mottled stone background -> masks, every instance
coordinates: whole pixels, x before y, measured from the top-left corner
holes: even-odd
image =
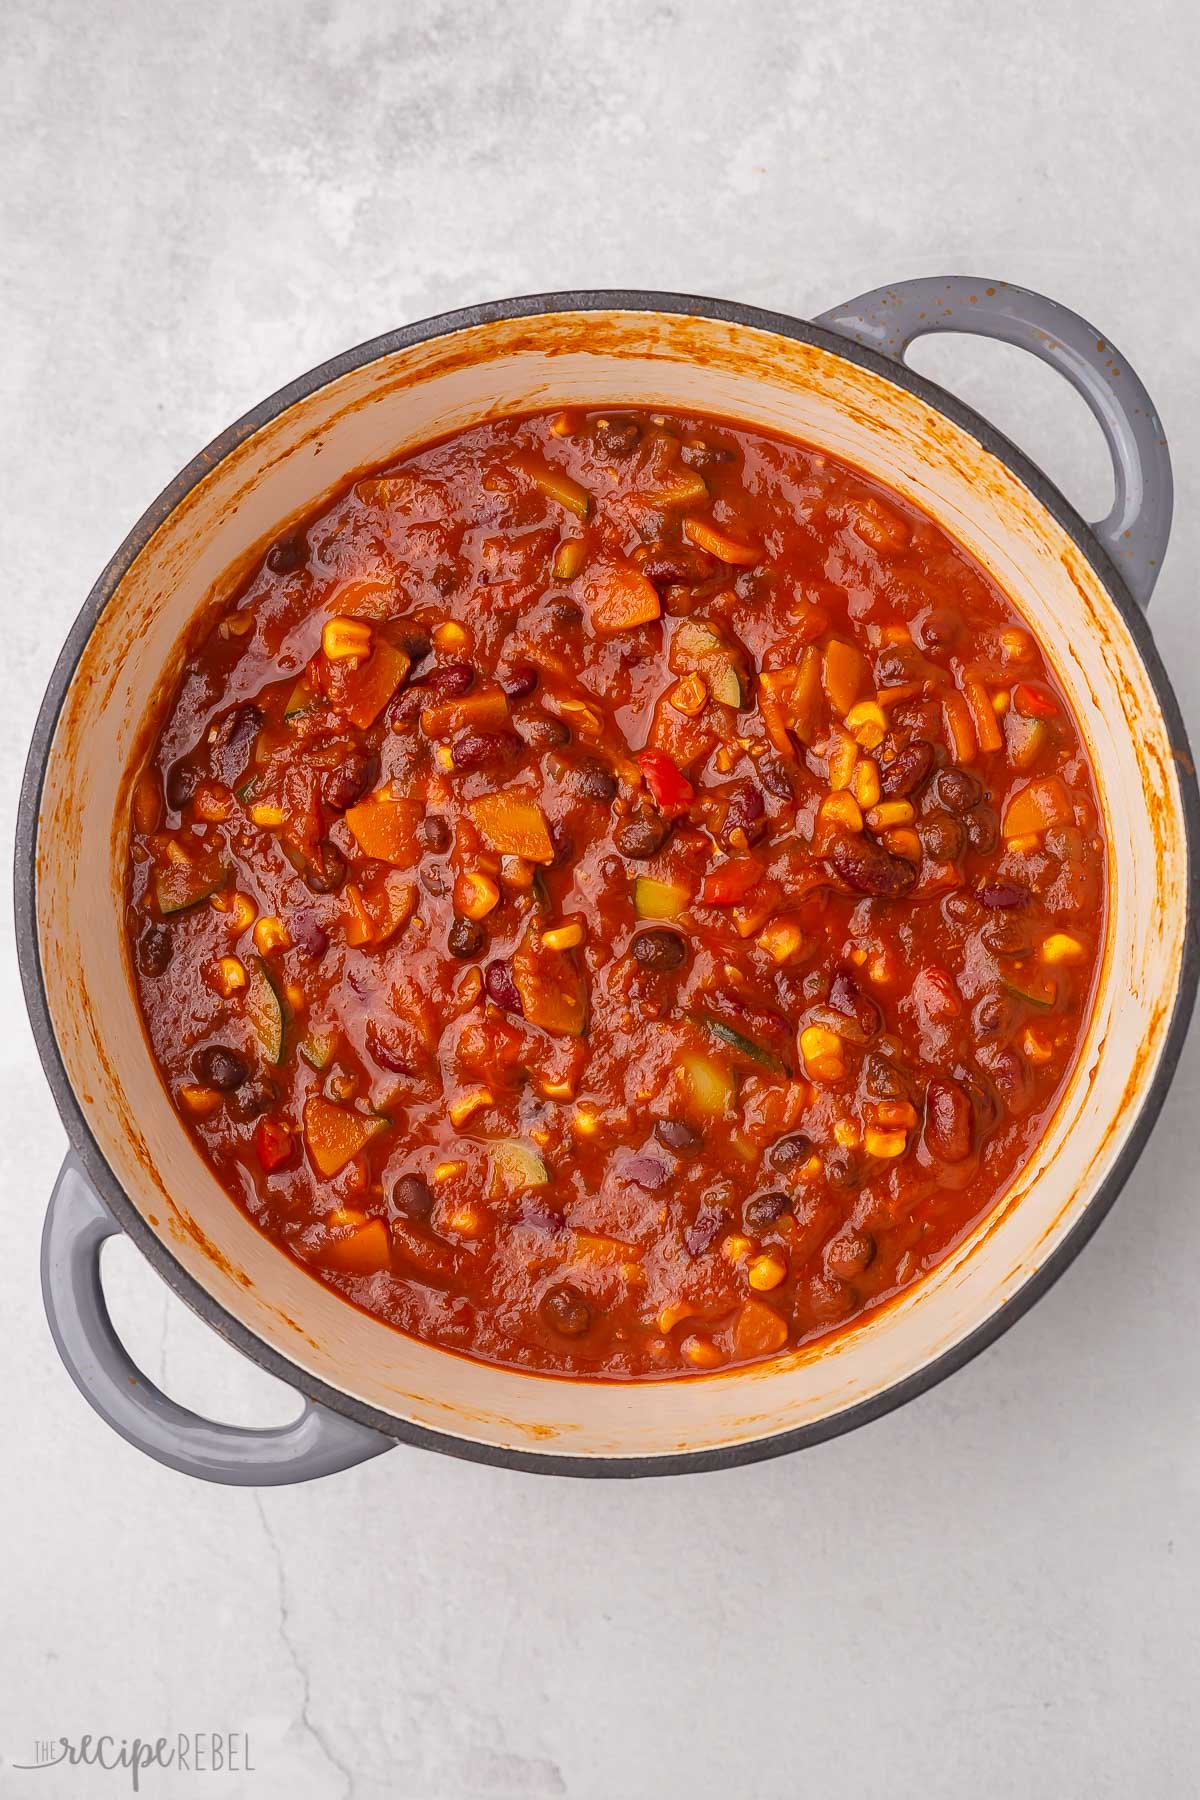
[[[145,1794],[256,1800],[547,1800],[1025,1796],[1183,1796],[1196,1792],[1200,1451],[1196,1040],[1127,1195],[1083,1258],[1027,1320],[952,1382],[875,1426],[801,1457],[731,1473],[632,1485],[537,1480],[407,1451],[312,1488],[257,1494],[194,1485],[137,1456],[92,1417],[56,1363],[42,1318],[35,1268],[40,1218],[64,1142],[26,1027],[5,926],[0,1147],[7,1224],[1,1241],[0,1794],[70,1800],[129,1791],[123,1776],[14,1772],[52,1734],[249,1731],[254,1775],[146,1777]],[[1194,731],[1200,434],[1198,25],[1193,4],[748,4],[363,4],[10,0],[0,27],[0,294],[3,829],[9,837],[28,731],[60,641],[95,574],[143,506],[194,451],[244,408],[317,360],[400,322],[482,298],[568,285],[647,285],[731,296],[803,314],[900,275],[962,271],[1026,282],[1086,312],[1138,367],[1158,401],[1177,456],[1177,533],[1152,611]],[[1110,486],[1100,439],[1081,403],[1022,353],[960,340],[919,347],[915,360],[991,413],[1095,517]],[[125,1245],[106,1266],[115,1314],[144,1366],[182,1399],[240,1421],[286,1417],[289,1400],[188,1316]]]

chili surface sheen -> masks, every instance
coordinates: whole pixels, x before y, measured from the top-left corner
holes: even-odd
[[[1078,1051],[1104,928],[1104,854],[1093,781],[1074,721],[1032,634],[981,568],[920,512],[830,457],[722,420],[612,411],[501,419],[461,433],[365,478],[279,543],[189,656],[134,792],[127,922],[144,1024],[166,1087],[221,1184],[278,1246],[359,1306],[419,1338],[507,1365],[619,1377],[703,1372],[769,1356],[840,1326],[927,1272],[994,1204],[1039,1137]]]

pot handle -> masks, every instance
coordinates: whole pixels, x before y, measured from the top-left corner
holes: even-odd
[[[206,1420],[170,1399],[136,1367],[117,1335],[106,1305],[100,1277],[100,1251],[105,1240],[121,1231],[75,1155],[67,1154],[49,1203],[42,1240],[42,1285],[45,1308],[52,1336],[68,1373],[94,1410],[134,1447],[181,1473],[227,1485],[262,1486],[298,1483],[348,1468],[394,1447],[394,1441],[307,1398],[299,1419],[280,1427],[251,1429]]]
[[[899,362],[915,338],[936,332],[959,332],[989,337],[1015,344],[1059,370],[1084,399],[1102,429],[1114,462],[1116,499],[1107,517],[1092,526],[1140,607],[1147,606],[1165,554],[1172,520],[1173,486],[1170,455],[1160,419],[1142,382],[1114,346],[1085,319],[1043,295],[1014,285],[959,276],[915,280],[866,293],[820,316],[815,322]]]

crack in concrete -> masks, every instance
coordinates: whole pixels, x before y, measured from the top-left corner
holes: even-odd
[[[300,1722],[326,1761],[344,1780],[345,1800],[354,1800],[356,1779],[352,1771],[337,1755],[313,1716],[311,1708],[311,1679],[291,1631],[290,1607],[285,1563],[281,1547],[265,1510],[262,1494],[254,1492],[254,1502],[276,1566],[278,1582],[278,1628],[280,1640],[301,1683]]]

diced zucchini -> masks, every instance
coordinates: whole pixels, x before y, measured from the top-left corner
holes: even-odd
[[[331,1061],[338,1042],[339,1033],[333,1028],[323,1031],[311,1031],[300,1043],[298,1047],[299,1053],[314,1071],[323,1072]]]
[[[689,889],[680,885],[640,875],[635,881],[634,898],[636,916],[643,919],[678,919],[691,902],[692,895]]]
[[[258,957],[251,960],[245,994],[246,1010],[269,1062],[277,1066],[283,1061],[286,1030],[286,1013],[283,999],[265,962]]]
[[[490,1188],[490,1197],[495,1198],[518,1193],[548,1184],[549,1177],[545,1162],[530,1146],[519,1140],[504,1140],[492,1146]]]
[[[188,864],[169,861],[156,866],[153,878],[154,897],[160,915],[165,918],[194,907],[221,889],[227,880],[227,868],[212,857],[207,857],[198,863]]]
[[[784,1062],[774,1053],[761,1046],[724,1021],[704,1012],[696,1012],[689,1016],[720,1041],[764,1069],[779,1075],[787,1074]]]
[[[285,720],[290,720],[307,710],[313,705],[315,696],[306,678],[302,676],[295,684],[285,705],[284,716]]]
[[[728,1067],[696,1052],[687,1052],[680,1059],[680,1067],[688,1094],[698,1112],[714,1117],[723,1116],[732,1110],[736,1096],[736,1083]]]
[[[1005,979],[1003,984],[1006,990],[1016,998],[1042,1011],[1048,1011],[1053,1008],[1057,995],[1056,985],[1053,981],[1032,972],[1028,974],[1014,974]]]

